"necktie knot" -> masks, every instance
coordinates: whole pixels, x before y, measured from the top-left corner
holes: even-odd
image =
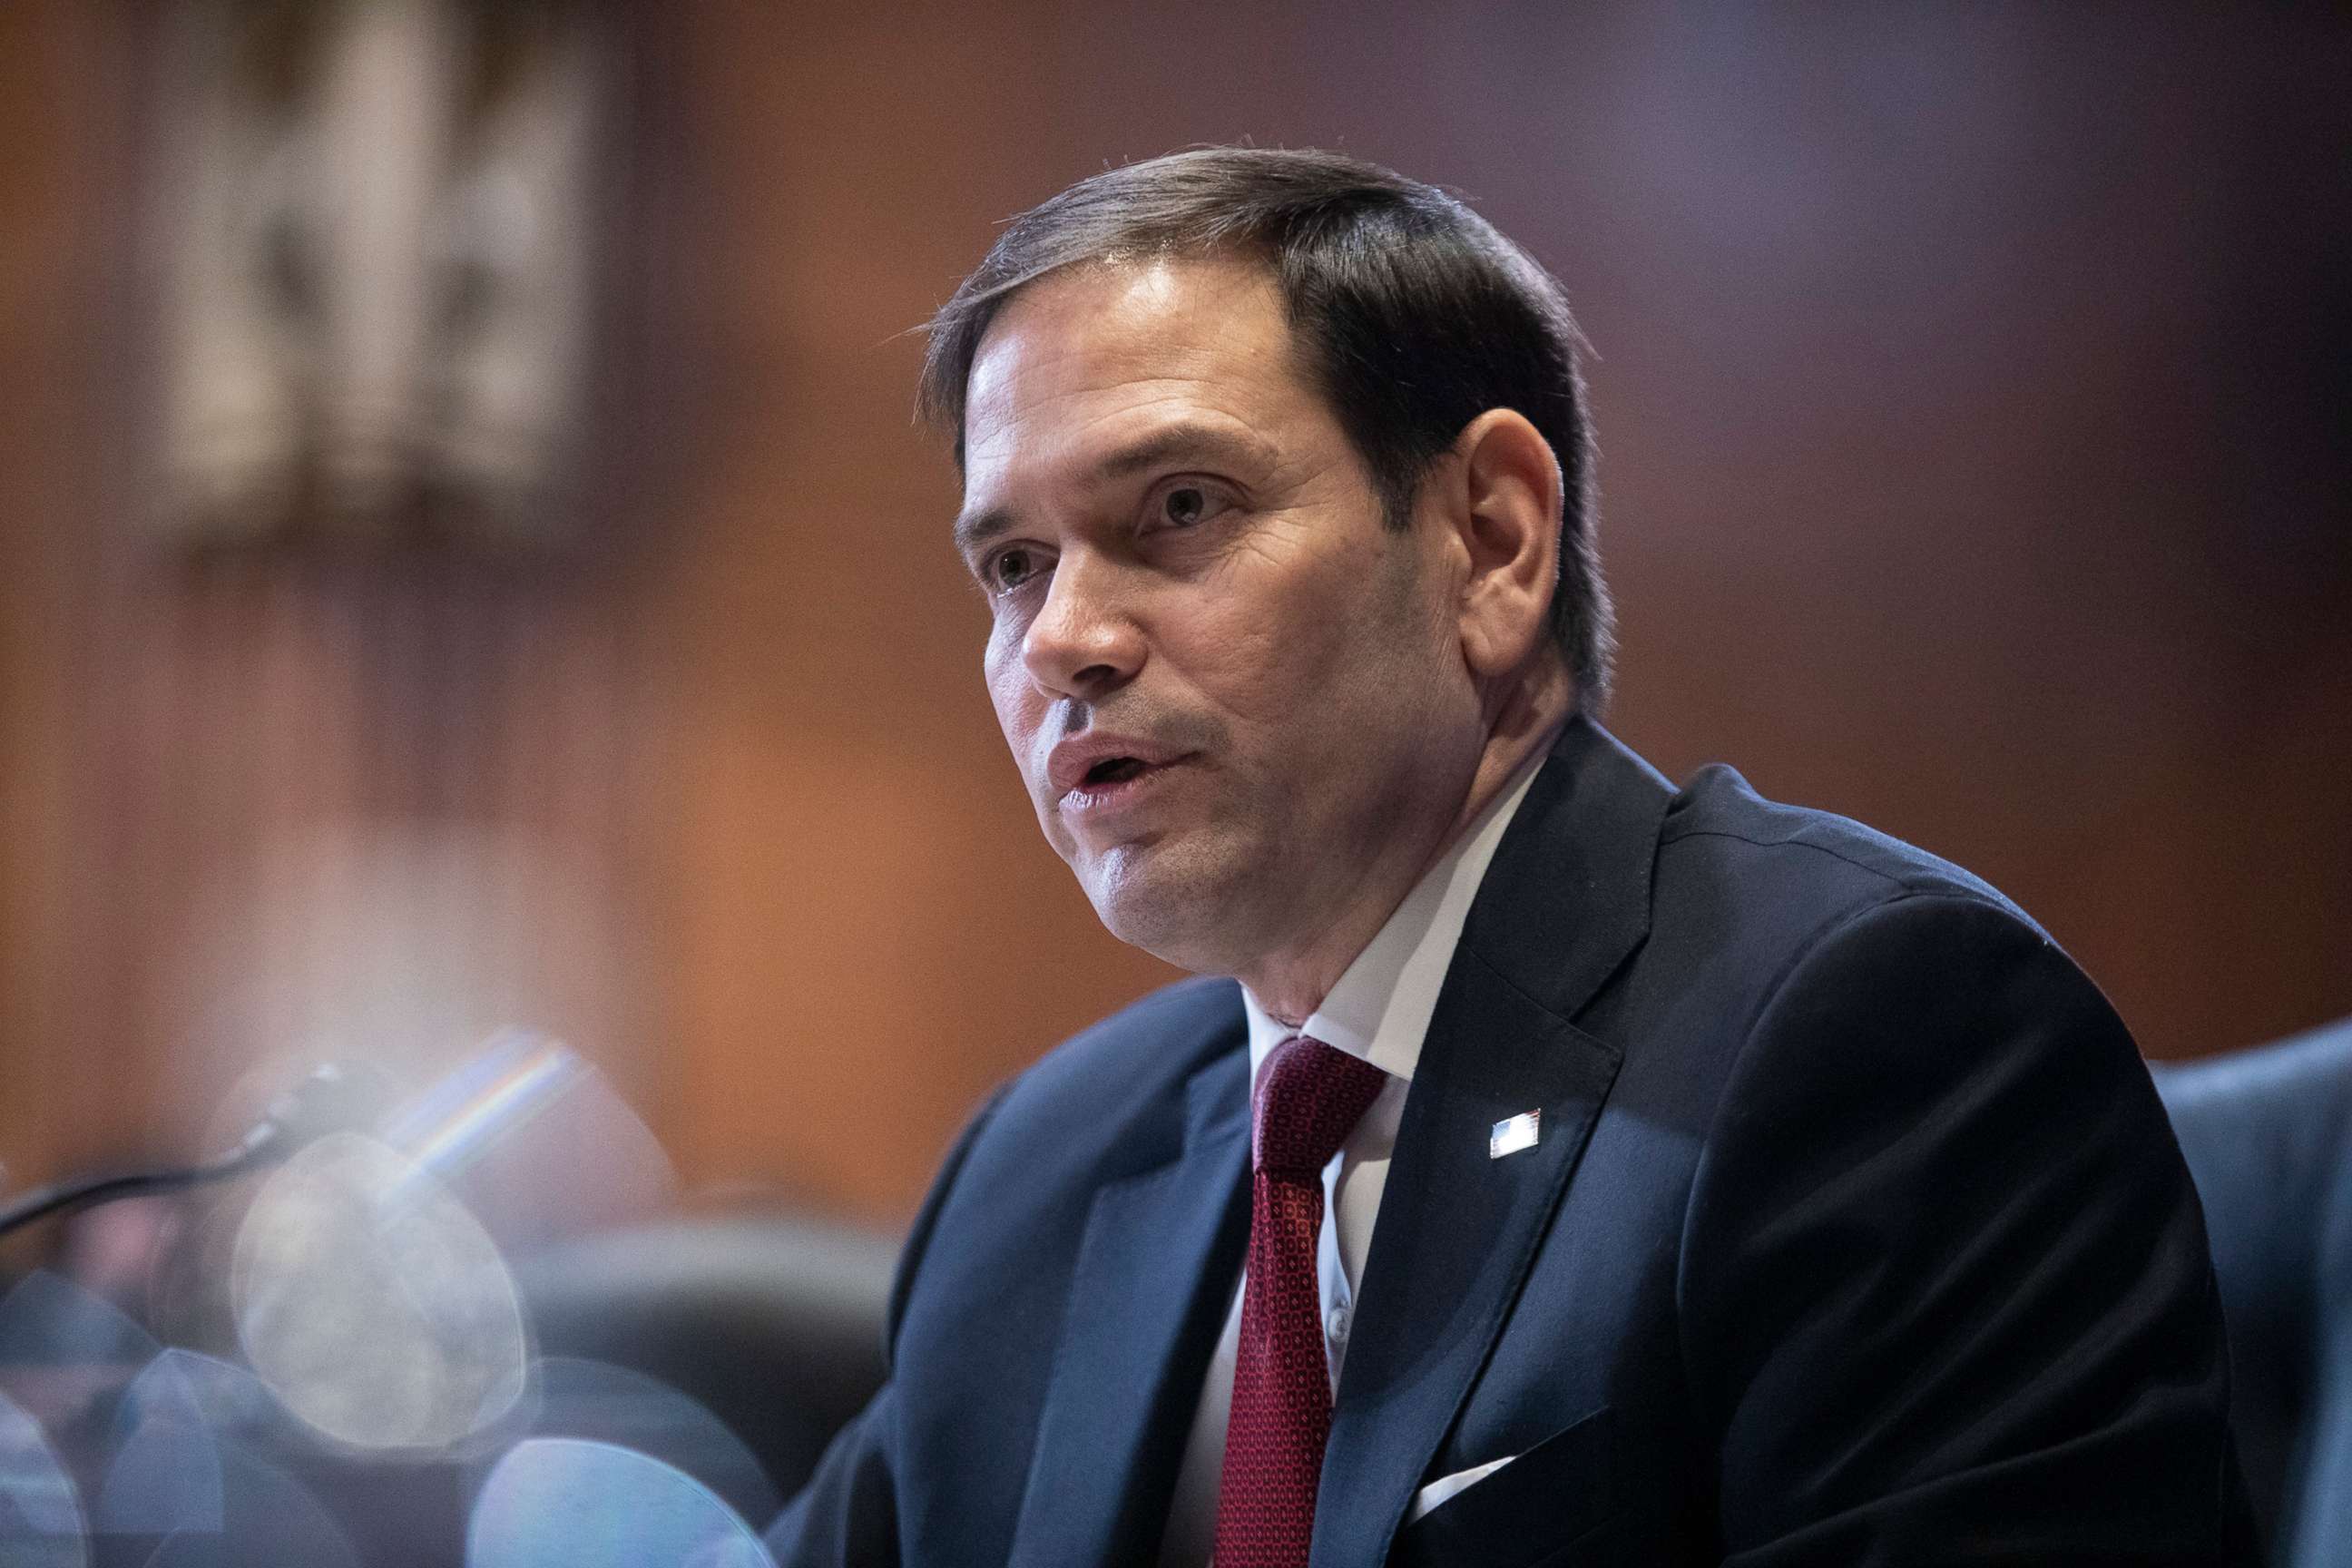
[[[1268,1058],[1256,1106],[1255,1158],[1257,1168],[1269,1173],[1304,1178],[1315,1175],[1328,1163],[1385,1085],[1388,1074],[1369,1063],[1307,1036],[1295,1036],[1278,1045]]]

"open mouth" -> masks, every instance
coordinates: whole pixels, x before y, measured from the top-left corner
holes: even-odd
[[[1094,787],[1122,782],[1139,775],[1148,764],[1134,757],[1118,756],[1104,759],[1088,769],[1081,781],[1084,787]]]

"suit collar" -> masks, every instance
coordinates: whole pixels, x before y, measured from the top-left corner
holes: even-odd
[[[1403,1116],[1366,1268],[1323,1474],[1312,1560],[1318,1568],[1384,1561],[1404,1509],[1486,1363],[1621,1066],[1621,1051],[1570,1021],[1640,943],[1647,930],[1651,864],[1671,791],[1665,781],[1596,726],[1579,719],[1567,727],[1519,811],[1477,897],[1439,999]],[[1488,1142],[1496,1123],[1533,1110],[1540,1132],[1534,1147],[1494,1159]]]
[[[1465,926],[1463,944],[1552,1014],[1567,1018],[1578,1013],[1648,933],[1653,865],[1673,786],[1644,761],[1589,719],[1578,716],[1566,725],[1511,824]]]
[[[1015,1529],[1011,1561],[1025,1563],[1149,1562],[1156,1555],[1189,1426],[1242,1263],[1247,1239],[1249,1121],[1243,1028],[1237,1001],[1231,1021],[1209,1043],[1182,1095],[1141,1138],[1168,1150],[1167,1158],[1097,1189],[1080,1241],[1058,1350]]]

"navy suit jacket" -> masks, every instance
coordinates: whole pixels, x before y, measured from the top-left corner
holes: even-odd
[[[1680,793],[1599,728],[1579,720],[1566,728],[1488,869],[1445,981],[1409,1097],[1358,1298],[1314,1528],[1314,1564],[2186,1563],[2232,1562],[2242,1500],[2226,1421],[2227,1360],[2200,1213],[2174,1139],[2130,1037],[2090,981],[2013,905],[1964,872],[1841,818],[1762,801],[1729,769],[1704,770]],[[1151,1563],[1186,1434],[1246,1246],[1245,1025],[1231,982],[1194,982],[1156,994],[1077,1037],[998,1093],[953,1149],[907,1245],[888,1319],[891,1378],[770,1533],[781,1563]],[[1410,1524],[1408,1503],[1429,1480],[1511,1455],[1512,1461]],[[1490,1159],[1492,1125],[1538,1110],[1536,1147]]]

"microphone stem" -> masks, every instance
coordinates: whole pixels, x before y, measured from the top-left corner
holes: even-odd
[[[207,1164],[173,1170],[79,1177],[35,1189],[0,1207],[0,1237],[35,1222],[119,1198],[182,1190],[242,1173],[253,1163],[249,1151],[242,1150]]]

